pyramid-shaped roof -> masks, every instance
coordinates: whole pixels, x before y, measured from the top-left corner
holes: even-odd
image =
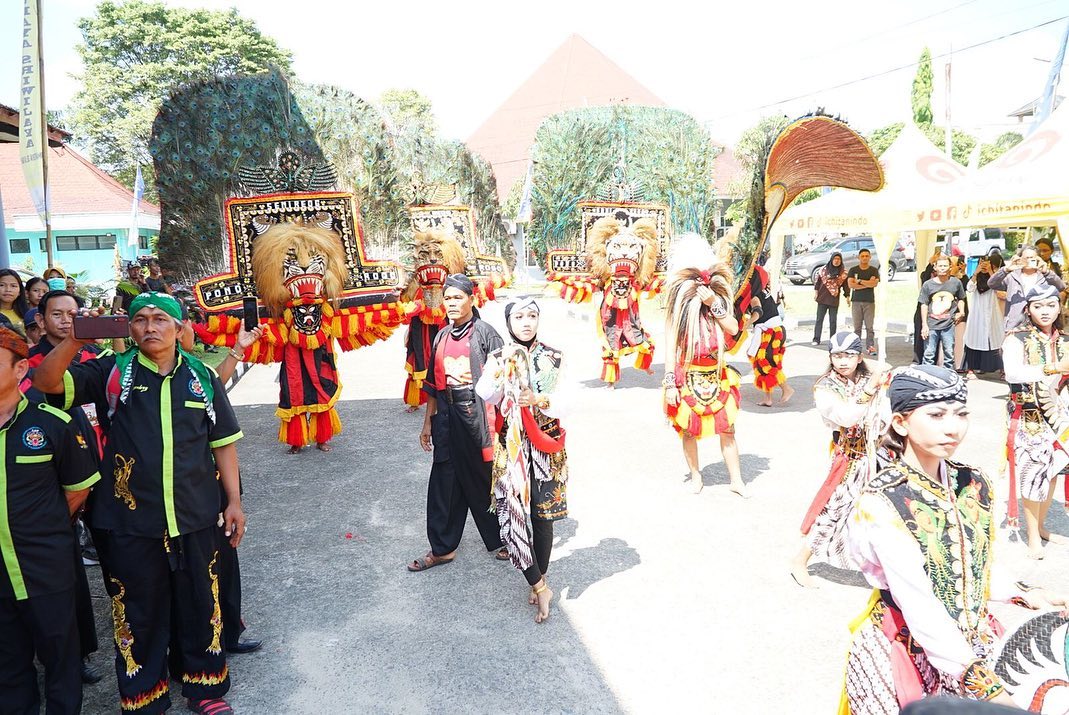
[[[496,176],[499,197],[503,200],[515,182],[524,176],[537,129],[547,117],[569,109],[617,104],[664,106],[664,102],[611,60],[578,35],[572,34],[467,140],[468,147],[491,164]]]

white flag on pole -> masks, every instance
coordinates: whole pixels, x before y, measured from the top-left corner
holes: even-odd
[[[139,229],[138,225],[139,209],[139,204],[144,195],[145,187],[139,163],[136,170],[136,174],[133,191],[134,195],[131,212],[131,222],[127,244],[130,249],[128,259],[132,261],[136,259],[139,242]]]
[[[42,114],[42,93],[41,50],[39,40],[39,20],[37,0],[25,0],[22,40],[19,131],[20,157],[26,184],[36,209],[43,222],[47,225],[48,202],[44,163],[47,150],[46,119]]]
[[[533,163],[529,163],[522,192],[521,199],[515,220],[518,223],[529,223],[532,218],[532,213],[531,198],[533,175]]]

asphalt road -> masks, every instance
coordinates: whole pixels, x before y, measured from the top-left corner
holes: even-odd
[[[345,389],[339,409],[345,429],[332,452],[287,456],[277,439],[275,367],[255,367],[231,393],[246,437],[239,445],[250,531],[241,551],[247,636],[267,640],[263,652],[231,658],[233,685],[229,699],[239,713],[832,713],[838,701],[850,620],[862,609],[870,593],[857,573],[817,567],[822,588],[803,591],[790,580],[787,562],[798,546],[797,525],[826,473],[828,433],[813,408],[811,386],[827,364],[826,349],[808,345],[809,328],[799,329],[785,363],[797,396],[787,407],[759,408],[748,364],[742,364],[744,404],[736,426],[744,475],[753,497],[744,501],[727,491],[727,476],[715,441],[701,443],[705,491],[692,495],[677,437],[660,416],[660,354],[650,376],[627,367],[615,392],[599,386],[600,359],[589,305],[576,308],[545,300],[541,338],[565,351],[577,394],[573,413],[566,422],[571,463],[570,518],[557,524],[558,540],[548,578],[557,595],[551,620],[536,626],[522,575],[486,553],[470,520],[457,561],[422,574],[408,573],[404,564],[425,552],[425,488],[431,462],[416,440],[423,415],[402,412],[403,350],[400,330],[391,340],[345,355],[339,362]],[[1004,384],[977,380],[969,391],[974,425],[958,456],[998,473],[1004,436]],[[1067,547],[1052,546],[1045,562],[1027,561],[1020,543],[1009,543],[1004,554],[1021,579],[1069,590]],[[102,649],[94,662],[110,669],[110,616],[97,569],[90,569]],[[86,689],[86,713],[118,711],[113,675]],[[652,303],[645,307],[647,328],[659,336],[663,317]],[[893,362],[907,362],[910,346],[899,339],[889,342]],[[1069,520],[1056,505],[1052,530],[1069,536]],[[1020,609],[998,610],[1010,626],[1026,615]],[[500,328],[500,303],[484,312]]]

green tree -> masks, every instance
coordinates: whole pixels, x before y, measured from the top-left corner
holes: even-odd
[[[921,54],[912,86],[911,100],[914,122],[921,128],[931,125],[933,121],[933,114],[931,104],[931,98],[933,90],[933,78],[931,62],[931,55],[927,46]]]
[[[874,130],[866,139],[870,147],[877,157],[881,156],[887,149],[898,137],[904,127],[904,122],[897,122]]]
[[[1022,141],[1023,136],[1015,132],[1005,132],[998,137],[993,143],[982,145],[979,162],[979,166],[983,166],[998,159],[1007,151]]]
[[[378,101],[378,107],[392,125],[391,129],[395,131],[403,129],[407,131],[418,132],[433,135],[437,133],[437,124],[433,114],[431,101],[414,89],[388,89],[381,94]]]
[[[262,34],[252,20],[241,17],[235,9],[216,11],[167,7],[161,2],[103,0],[92,15],[78,21],[84,41],[77,47],[85,70],[78,78],[83,85],[73,101],[72,129],[87,145],[92,159],[131,187],[137,164],[142,166],[148,196],[155,199],[155,184],[148,142],[152,124],[163,99],[180,86],[217,77],[258,73],[275,66],[288,74],[293,57],[271,38]]]
[[[953,160],[963,165],[967,165],[970,157],[977,144],[977,139],[968,133],[958,129],[952,129],[952,136],[953,147],[951,153]],[[932,124],[920,128],[935,146],[941,150],[945,150],[945,128]]]

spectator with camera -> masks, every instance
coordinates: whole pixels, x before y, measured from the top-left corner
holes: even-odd
[[[991,275],[988,281],[988,286],[995,291],[1005,291],[1005,331],[1010,331],[1027,322],[1025,295],[1032,289],[1043,284],[1051,285],[1060,292],[1065,291],[1065,283],[1039,256],[1035,246],[1028,244],[1024,244],[1018,248],[1013,258],[1004,266]]]

